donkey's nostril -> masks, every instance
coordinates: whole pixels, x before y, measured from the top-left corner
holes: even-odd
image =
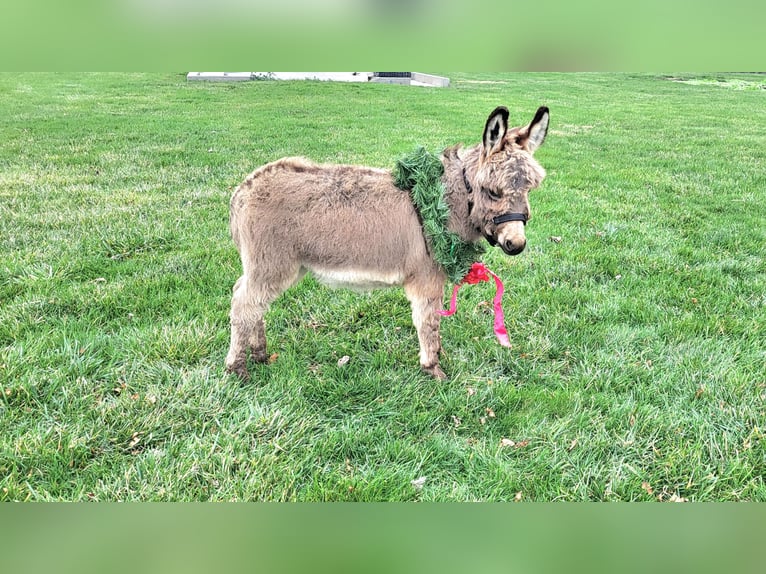
[[[504,251],[509,255],[517,255],[521,253],[525,248],[527,242],[518,243],[520,244],[515,244],[511,241],[507,241],[503,246]]]

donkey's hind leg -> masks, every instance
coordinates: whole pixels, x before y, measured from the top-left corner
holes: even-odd
[[[254,306],[250,300],[247,285],[247,278],[243,275],[236,282],[233,288],[233,292],[230,315],[231,335],[230,347],[226,358],[225,365],[227,371],[236,374],[241,378],[246,380],[250,377],[247,368],[247,359],[249,343],[253,336],[258,336],[258,331],[264,332],[263,328],[258,330],[258,323],[262,323],[262,313],[255,312]],[[265,350],[265,334],[263,334],[264,344],[263,344]]]
[[[444,278],[440,272],[435,272],[417,277],[404,284],[404,289],[412,308],[412,318],[418,334],[420,353],[420,365],[423,370],[435,378],[441,380],[445,379],[446,375],[439,365],[439,353],[441,349],[441,344],[439,330],[441,317],[438,313],[443,294]]]
[[[244,275],[238,279],[234,286],[230,313],[231,341],[225,364],[227,371],[236,374],[244,380],[250,379],[247,367],[247,354],[249,349],[254,362],[267,362],[265,327],[263,318],[271,302],[298,279],[301,274],[298,268],[274,281],[268,282]]]

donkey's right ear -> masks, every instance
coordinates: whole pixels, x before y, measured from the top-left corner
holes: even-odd
[[[509,110],[503,106],[499,106],[489,116],[485,125],[483,137],[484,154],[486,158],[497,148],[501,146],[508,127]]]

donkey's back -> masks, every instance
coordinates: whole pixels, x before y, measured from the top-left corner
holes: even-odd
[[[303,158],[285,158],[264,166],[252,173],[237,189],[231,198],[230,221],[231,233],[240,253],[244,276],[257,271],[261,281],[275,280],[274,288],[282,286],[282,278],[296,280],[306,271],[312,271],[320,280],[335,286],[362,287],[401,284],[406,276],[422,265],[427,252],[417,215],[407,192],[395,187],[389,171],[359,166],[315,164]]]

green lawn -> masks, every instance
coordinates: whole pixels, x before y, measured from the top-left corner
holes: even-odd
[[[766,75],[450,74],[451,89],[315,82],[187,83],[183,75],[4,74],[0,84],[0,500],[571,500],[766,500]],[[435,151],[453,143],[477,143],[487,115],[496,105],[507,105],[515,124],[527,123],[542,103],[551,107],[551,131],[537,156],[549,175],[532,197],[527,251],[514,259],[490,250],[484,260],[506,281],[505,313],[513,349],[500,348],[492,335],[489,284],[462,289],[458,315],[442,321],[444,383],[421,374],[408,303],[400,289],[361,294],[324,288],[310,278],[283,295],[266,315],[272,365],[252,367],[251,384],[224,374],[230,292],[241,268],[228,232],[228,200],[233,189],[254,167],[285,155],[386,167],[419,144]],[[426,476],[422,490],[411,484]]]

